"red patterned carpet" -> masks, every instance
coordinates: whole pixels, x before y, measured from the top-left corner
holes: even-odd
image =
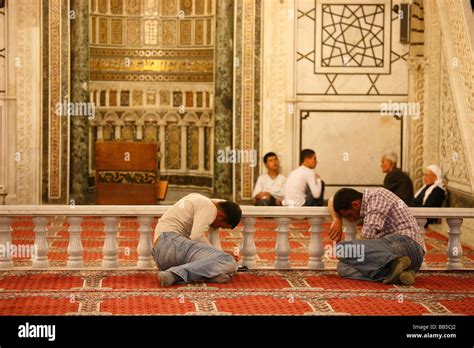
[[[342,279],[333,271],[273,271],[267,270],[238,273],[230,284],[211,284],[199,283],[162,288],[158,285],[154,271],[8,271],[0,273],[0,315],[441,315],[474,315],[474,275],[471,271],[443,272],[424,271],[420,274],[415,287],[404,287],[361,281]]]
[[[0,315],[440,315],[460,314],[465,315],[474,315],[474,271],[447,272],[442,270],[421,272],[414,287],[407,287],[343,279],[333,271],[310,271],[301,269],[288,271],[263,270],[238,273],[231,283],[220,285],[199,283],[162,288],[158,285],[154,270],[124,270],[113,271],[91,270],[76,271],[64,270],[37,271],[15,270],[0,272]],[[100,267],[104,237],[102,221],[88,217],[82,225],[83,233],[84,258],[86,267]],[[272,266],[275,258],[276,224],[272,219],[258,219],[256,226],[257,263],[259,267]],[[55,267],[65,267],[67,258],[68,224],[64,220],[57,219],[50,221],[48,236],[50,264]],[[137,255],[135,250],[138,244],[138,225],[135,219],[121,219],[118,235],[120,252],[119,257],[122,266],[133,267],[136,263]],[[293,268],[305,268],[308,259],[309,225],[304,221],[294,221],[290,226],[289,238],[291,247],[290,259]],[[429,268],[443,268],[447,260],[446,253],[447,239],[434,231],[427,231],[426,238],[428,252],[426,259]],[[16,219],[13,228],[13,244],[32,244],[34,239],[33,224],[30,218]],[[235,231],[221,231],[221,244],[224,249],[232,250],[241,243],[241,231],[239,226]],[[465,267],[474,269],[474,251],[465,245],[463,259]],[[14,257],[15,266],[30,266],[31,260]],[[330,243],[327,234],[329,224],[325,222],[323,237],[324,246]],[[335,265],[334,259],[325,258],[326,265],[330,267]]]

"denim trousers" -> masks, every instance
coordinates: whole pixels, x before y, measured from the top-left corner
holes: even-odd
[[[157,266],[160,271],[169,271],[180,277],[185,283],[199,281],[209,279],[221,274],[226,274],[233,276],[238,268],[237,262],[235,261],[234,257],[210,245],[200,242],[191,240],[178,233],[172,232],[166,232],[161,234],[159,241],[152,250],[152,254]]]
[[[391,234],[378,239],[344,241],[337,244],[343,247],[354,250],[363,250],[363,258],[358,255],[337,255],[339,261],[337,267],[337,271],[341,277],[363,280],[376,281],[382,281],[391,273],[390,265],[392,261],[403,256],[407,256],[411,258],[411,266],[408,268],[417,272],[420,268],[423,261],[424,253],[423,249],[413,240],[407,236],[395,234]]]

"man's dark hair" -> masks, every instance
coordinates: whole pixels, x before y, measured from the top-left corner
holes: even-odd
[[[310,149],[304,149],[301,151],[300,158],[300,164],[302,164],[306,158],[310,158],[314,156],[316,152]]]
[[[342,188],[336,192],[333,198],[333,206],[334,210],[338,213],[342,210],[348,210],[352,208],[352,201],[362,200],[362,193],[350,188]]]
[[[263,162],[266,164],[269,157],[279,157],[273,152],[268,152],[263,158]]]
[[[236,227],[239,223],[241,219],[242,213],[242,211],[240,207],[237,203],[228,201],[223,201],[218,203],[218,206],[220,210],[224,212],[226,219],[226,220],[232,227],[232,229]]]

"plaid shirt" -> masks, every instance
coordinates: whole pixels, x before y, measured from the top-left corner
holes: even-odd
[[[383,188],[376,188],[378,189],[364,190],[361,207],[360,214],[363,220],[362,236],[368,239],[380,238],[390,234],[398,234],[407,236],[417,243],[426,251],[423,238],[416,220],[410,212],[406,204],[398,197],[393,193]]]

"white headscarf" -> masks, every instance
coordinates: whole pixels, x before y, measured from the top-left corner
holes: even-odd
[[[428,169],[435,174],[437,179],[436,180],[426,191],[423,198],[423,204],[424,204],[431,193],[436,187],[440,187],[442,189],[446,192],[446,189],[444,185],[444,180],[441,169],[436,165],[430,165],[426,167]],[[426,184],[421,188],[419,189],[415,195],[416,198],[422,190],[426,188]]]

